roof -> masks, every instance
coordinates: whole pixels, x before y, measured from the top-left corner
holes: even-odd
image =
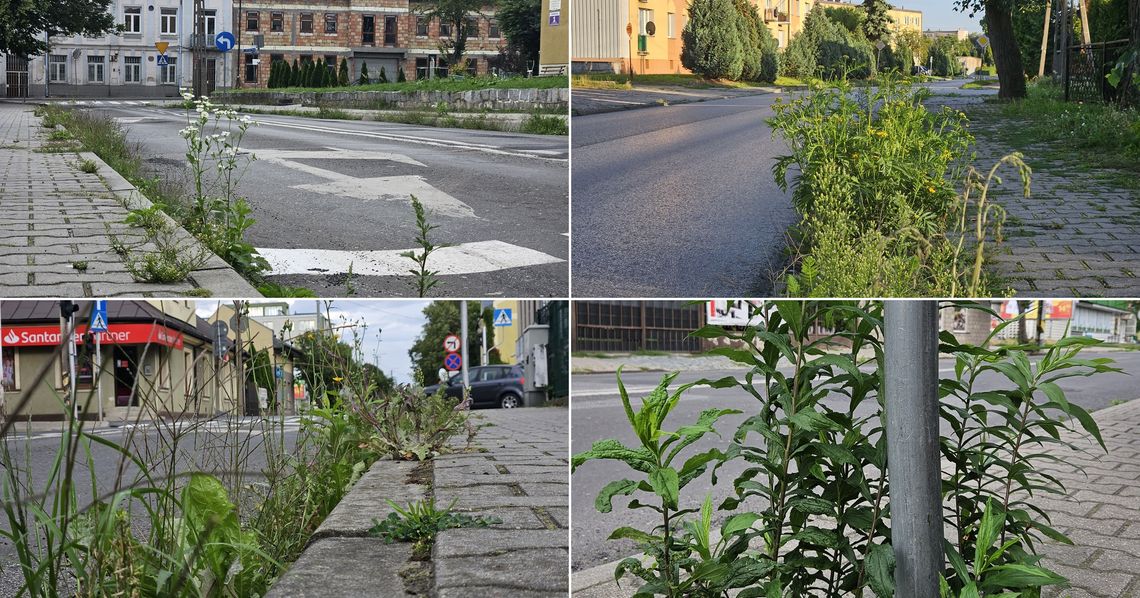
[[[116,300],[107,300],[108,319],[112,322],[149,322],[160,323],[170,328],[187,334],[204,341],[210,340],[210,334],[203,334],[201,329],[175,317],[166,314],[152,305],[144,301]],[[58,323],[60,315],[60,302],[51,300],[2,300],[0,304],[0,321],[7,323],[33,324],[48,323]],[[79,314],[87,313],[91,301],[76,301],[80,308]]]

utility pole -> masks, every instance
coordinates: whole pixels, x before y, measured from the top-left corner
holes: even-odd
[[[893,546],[896,564],[894,575],[897,595],[912,597],[938,596],[939,592],[938,578],[944,569],[939,432],[938,389],[938,303],[931,300],[885,301],[884,325],[885,359],[885,428],[887,448]]]
[[[1091,44],[1091,38],[1088,14],[1087,5],[1089,0],[1078,0],[1082,29],[1082,42],[1085,46]]]
[[[203,90],[205,85],[204,78],[204,62],[205,36],[204,0],[194,0],[194,33],[192,37],[193,87],[195,98],[200,98],[204,95]]]
[[[1039,78],[1044,76],[1045,70],[1045,66],[1049,34],[1052,2],[1052,0],[1046,1],[1046,10],[1044,20],[1038,76]]]
[[[480,329],[482,338],[481,357],[480,365],[488,365],[487,335],[486,334],[486,325],[484,320],[480,318]]]

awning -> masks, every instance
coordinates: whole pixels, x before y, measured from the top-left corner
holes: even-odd
[[[184,337],[182,333],[157,323],[121,323],[110,325],[108,331],[98,334],[99,341],[103,344],[116,345],[138,345],[151,343],[179,349],[183,348]],[[0,345],[7,347],[32,347],[55,346],[61,344],[61,333],[58,325],[40,325],[20,326],[0,327]],[[81,343],[87,328],[87,324],[81,324],[76,327],[74,342]]]

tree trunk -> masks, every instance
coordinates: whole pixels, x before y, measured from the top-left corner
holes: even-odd
[[[1006,99],[1017,99],[1026,97],[1026,83],[1024,70],[1013,27],[1011,3],[1001,0],[985,0],[985,18],[1000,85],[999,98]]]

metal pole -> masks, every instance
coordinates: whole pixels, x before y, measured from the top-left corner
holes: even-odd
[[[93,370],[96,377],[96,389],[99,421],[103,423],[104,417],[104,413],[102,387],[102,372],[103,364],[101,352],[101,333],[95,333],[96,351],[96,364]]]
[[[468,308],[466,300],[460,300],[461,356],[461,367],[463,384],[465,392],[470,389],[468,361]]]
[[[488,365],[487,339],[486,332],[486,327],[485,322],[481,321],[480,329],[481,331],[482,341],[481,354],[481,358],[480,365]]]
[[[938,578],[944,569],[939,437],[938,386],[938,309],[936,301],[907,300],[886,302],[884,322],[885,334],[885,424],[890,482],[890,502],[893,546],[895,557],[895,583],[897,596],[937,596],[939,592]]]

